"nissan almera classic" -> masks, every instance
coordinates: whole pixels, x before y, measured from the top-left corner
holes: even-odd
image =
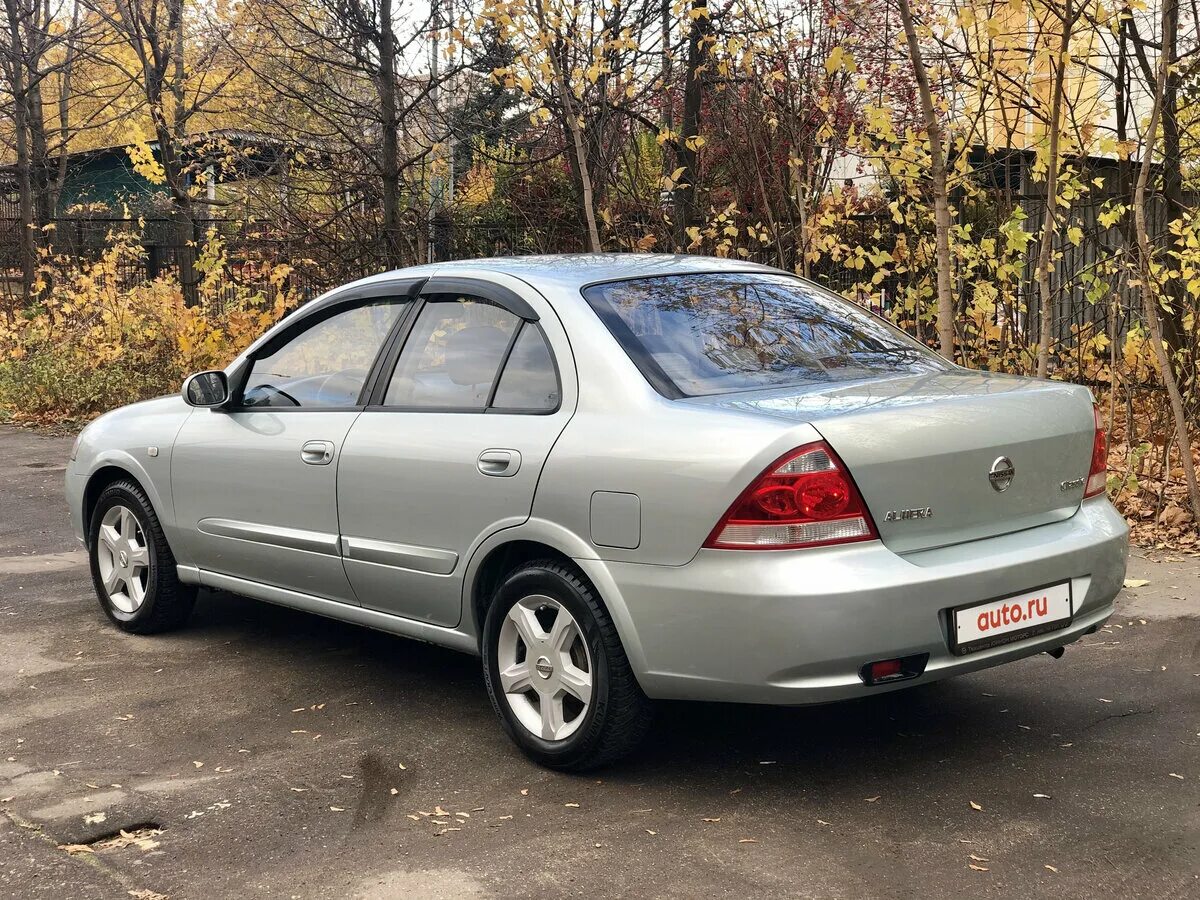
[[[184,624],[200,587],[226,591],[478,654],[492,703],[505,730],[528,756],[548,766],[580,771],[630,752],[648,728],[654,698],[806,705],[880,693],[1060,649],[1103,625],[1122,585],[1127,555],[1127,526],[1105,498],[1105,438],[1087,388],[960,369],[873,315],[789,273],[731,260],[655,255],[584,255],[437,264],[388,273],[336,289],[279,322],[226,369],[192,375],[179,395],[136,404],[104,415],[82,431],[65,478],[75,532],[89,550],[94,586],[107,616],[124,631],[148,635]]]

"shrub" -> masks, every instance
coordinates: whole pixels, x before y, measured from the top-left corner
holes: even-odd
[[[43,424],[87,419],[117,406],[176,391],[187,374],[201,369],[222,367],[298,300],[285,286],[290,268],[278,265],[267,272],[268,290],[250,288],[228,269],[219,240],[211,234],[196,263],[200,276],[195,303],[186,304],[180,284],[173,276],[130,284],[120,274],[140,262],[141,247],[128,237],[116,237],[97,261],[75,266],[48,259],[42,269],[38,303],[0,322],[0,415],[13,420]]]

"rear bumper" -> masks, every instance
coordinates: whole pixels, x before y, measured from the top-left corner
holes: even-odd
[[[1128,551],[1127,526],[1105,498],[1086,501],[1072,519],[999,537],[901,556],[877,542],[824,550],[790,551],[701,551],[688,565],[674,567],[580,560],[596,581],[610,604],[641,685],[650,697],[783,704],[822,703],[912,686],[1014,660],[1066,644],[1099,627],[1110,616],[1125,573]],[[1069,578],[1073,590],[1073,620],[1067,628],[963,656],[951,653],[948,609],[1010,595]],[[924,674],[914,679],[868,687],[858,673],[867,662],[928,653]]]

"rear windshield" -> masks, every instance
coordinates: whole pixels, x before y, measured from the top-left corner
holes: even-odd
[[[882,319],[787,274],[725,273],[652,277],[593,285],[582,290],[585,298],[650,382],[667,396],[697,396],[796,385],[851,381],[886,374],[906,374],[945,371],[951,367],[935,354]]]

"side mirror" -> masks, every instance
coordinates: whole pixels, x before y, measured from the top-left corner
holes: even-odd
[[[187,404],[194,407],[209,408],[219,407],[229,400],[229,384],[225,372],[218,370],[199,372],[189,376],[183,384],[182,395]]]

